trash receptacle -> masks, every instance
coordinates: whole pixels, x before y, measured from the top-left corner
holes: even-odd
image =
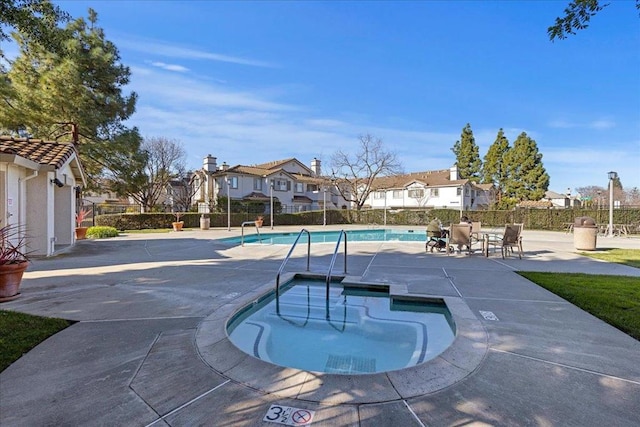
[[[595,221],[593,218],[584,216],[585,217],[577,217],[575,220],[573,229],[575,249],[582,250],[595,250],[596,248],[597,233],[598,229]]]
[[[210,227],[210,218],[204,216],[204,213],[200,218],[200,229],[203,230],[208,230]]]

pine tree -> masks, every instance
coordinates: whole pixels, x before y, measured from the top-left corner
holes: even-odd
[[[482,165],[479,154],[479,148],[476,143],[469,123],[463,128],[461,135],[461,139],[455,142],[452,151],[456,157],[456,163],[459,175],[461,179],[468,179],[472,181],[478,182],[480,178],[480,174]]]
[[[506,197],[511,199],[511,201],[530,200],[540,200],[548,189],[549,183],[549,175],[547,174],[542,162],[542,154],[539,153],[536,142],[532,139],[523,131],[517,138],[513,146],[505,155],[506,178],[504,191]]]
[[[99,174],[106,159],[100,158],[101,151],[93,152],[98,158],[88,158],[81,145],[109,141],[113,136],[126,131],[123,124],[135,111],[136,94],[123,95],[122,89],[129,81],[130,73],[129,68],[121,64],[119,54],[115,45],[106,39],[103,30],[96,26],[97,14],[89,8],[88,22],[81,18],[70,22],[64,30],[66,37],[59,52],[53,51],[25,36],[18,33],[15,37],[21,51],[8,73],[9,89],[3,91],[5,108],[0,109],[0,126],[12,132],[38,138],[79,143],[82,160],[91,175]]]
[[[494,143],[490,146],[488,151],[484,158],[482,170],[482,183],[487,184],[492,184],[497,190],[497,198],[499,204],[501,201],[505,186],[506,177],[505,156],[510,148],[508,139],[506,137],[502,128],[500,128]]]
[[[489,184],[493,184],[499,188],[502,189],[504,185],[503,183],[505,176],[505,170],[504,157],[510,148],[508,139],[506,137],[502,128],[500,128],[493,144],[490,146],[488,151],[484,158],[482,173],[482,183]]]

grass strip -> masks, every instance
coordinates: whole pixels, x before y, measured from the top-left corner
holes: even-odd
[[[50,336],[64,329],[69,326],[74,322],[62,319],[54,318],[48,318],[10,311],[0,310],[0,373],[27,352]]]
[[[605,249],[592,252],[580,252],[580,254],[592,258],[625,265],[637,268],[640,268],[640,249],[625,249],[613,248],[611,249]]]
[[[520,275],[550,291],[640,341],[640,277],[603,275],[591,275],[578,273],[519,272]]]

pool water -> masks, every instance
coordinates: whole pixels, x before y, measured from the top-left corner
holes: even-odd
[[[325,282],[311,279],[295,279],[281,289],[278,306],[276,302],[275,292],[258,302],[242,310],[229,321],[227,329],[230,340],[243,351],[253,356],[278,365],[312,371],[342,374],[363,374],[396,370],[426,362],[444,351],[453,341],[455,333],[452,317],[444,303],[429,301],[397,301],[392,299],[387,291],[344,287],[332,283],[329,300],[327,304]]]
[[[348,241],[411,241],[426,242],[426,232],[422,229],[397,230],[391,229],[370,229],[368,230],[352,230],[346,231]],[[297,232],[292,232],[288,233],[267,233],[244,235],[244,243],[283,244],[293,244],[299,233]],[[310,233],[312,243],[336,243],[341,232],[342,231],[315,231]],[[234,244],[241,244],[241,237],[231,237],[218,240],[218,241]],[[304,233],[300,239],[299,243],[307,243],[307,238]]]

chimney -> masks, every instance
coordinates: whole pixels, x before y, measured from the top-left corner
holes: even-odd
[[[322,175],[321,168],[321,160],[317,159],[318,158],[313,158],[313,160],[311,162],[311,169],[314,176],[320,176]]]
[[[214,157],[210,154],[209,154],[204,158],[203,163],[203,168],[206,172],[211,173],[215,172],[217,169],[216,157]]]
[[[455,163],[450,169],[450,179],[451,181],[455,181],[459,179],[457,166]]]
[[[221,167],[221,170],[224,171],[228,170],[229,167],[227,163],[225,162],[224,161]]]

